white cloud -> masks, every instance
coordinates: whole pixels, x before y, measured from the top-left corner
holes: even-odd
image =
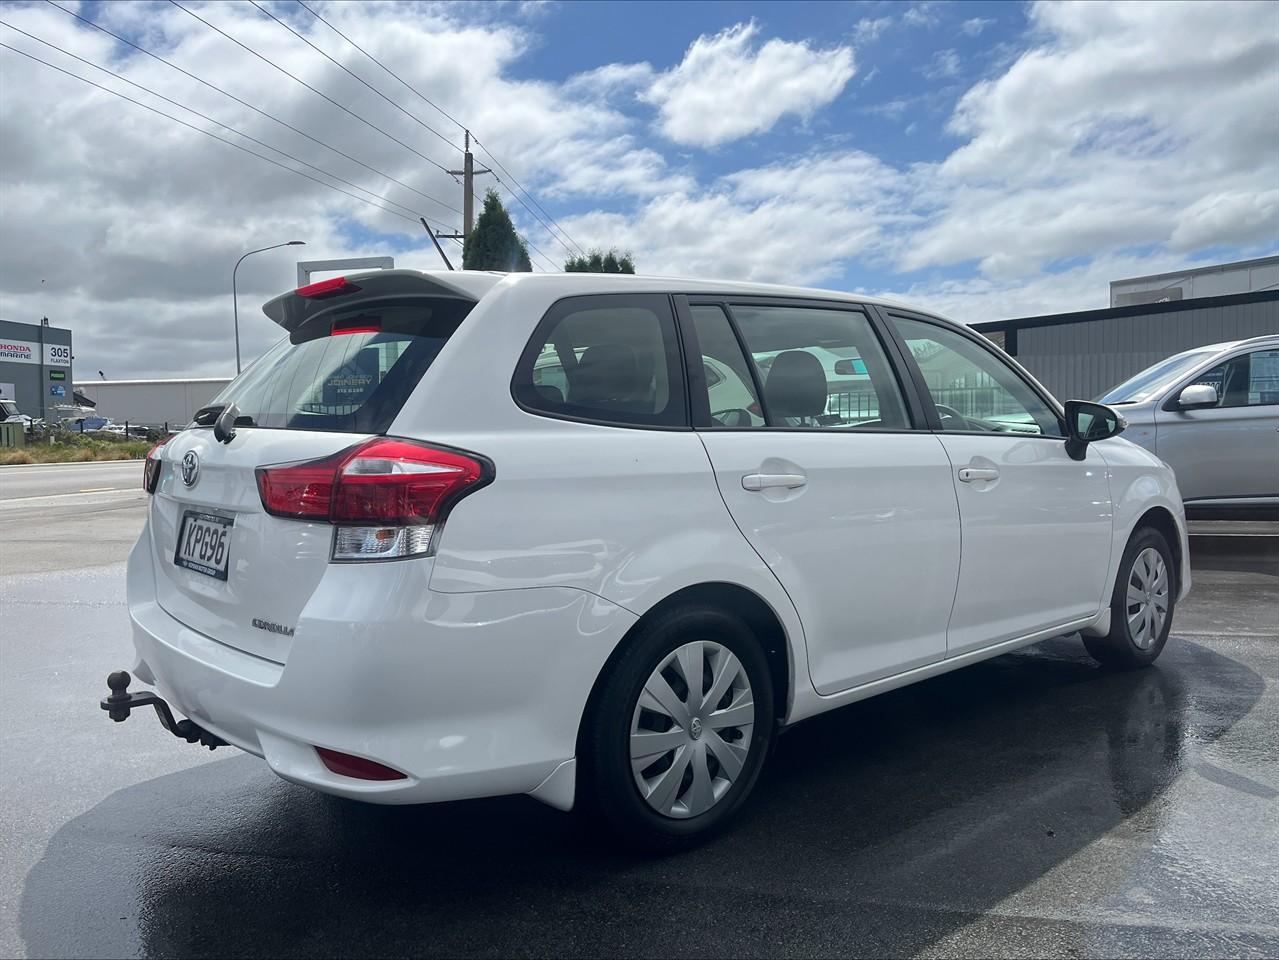
[[[953,49],[947,49],[936,52],[927,66],[922,68],[922,73],[929,79],[937,80],[955,77],[960,72],[961,62],[957,51]]]
[[[932,172],[917,201],[933,210],[932,224],[917,235],[902,265],[913,269],[977,259],[990,274],[1031,276],[1051,259],[1102,254],[1129,246],[1160,244],[1182,251],[1207,242],[1249,244],[1279,236],[1272,190],[1279,181],[1279,114],[1273,109],[1279,84],[1279,31],[1266,4],[1224,3],[1039,4],[1031,9],[1032,21],[1044,40],[995,78],[975,85],[958,103],[949,129],[967,140]]]
[[[666,137],[680,144],[712,147],[771,129],[783,116],[793,115],[805,120],[837,98],[855,71],[853,51],[848,46],[819,51],[806,43],[771,39],[755,48],[759,27],[753,22],[736,25],[712,36],[703,35],[692,43],[679,66],[658,76],[641,97],[659,109],[659,129]]]
[[[606,63],[559,84],[528,79],[520,58],[539,38],[484,7],[333,3],[324,13],[385,63],[466,122],[583,245],[630,247],[643,271],[838,285],[872,268],[877,276],[910,271],[894,288],[899,295],[969,320],[1105,306],[1108,280],[1179,268],[1219,245],[1257,256],[1279,248],[1279,139],[1279,30],[1262,3],[1033,5],[1020,54],[962,95],[947,127],[954,148],[939,161],[888,163],[851,128],[840,150],[803,143],[787,157],[725,150],[712,177],[646,131],[632,95],[651,96],[662,130],[678,143],[716,145],[768,129],[787,116],[806,119],[841,93],[853,71],[852,50],[762,38],[754,23],[696,39],[677,68],[658,75],[645,63]],[[438,257],[416,225],[322,188],[8,53],[0,51],[0,187],[0,314],[27,321],[44,315],[75,329],[78,368],[122,376],[221,374],[232,365],[229,274],[241,251],[285,239],[304,238],[306,258],[391,253],[399,263],[435,267]],[[118,29],[423,192],[460,207],[459,188],[450,178],[367,130],[168,5],[120,3],[93,8]],[[4,18],[410,207],[455,225],[458,215],[353,164],[43,6],[8,6]],[[458,157],[253,9],[230,4],[202,7],[203,15],[432,156],[453,166]],[[277,332],[253,307],[292,283],[292,250],[248,259],[239,274],[245,354],[261,350]],[[322,28],[308,37],[373,80],[384,79],[333,35]],[[558,264],[564,253],[520,206],[507,202],[519,226]],[[899,118],[916,102],[890,91],[864,109]],[[402,103],[451,137],[457,129],[399,88]],[[938,9],[922,5],[900,15],[923,27]],[[36,51],[31,42],[0,30],[4,42]]]
[[[398,262],[437,266],[440,260],[418,225],[326,189],[9,52],[0,50],[0,167],[4,208],[0,224],[0,313],[7,319],[49,318],[74,329],[79,364],[117,376],[226,373],[232,363],[230,269],[243,251],[296,237],[308,246],[265,253],[246,260],[238,275],[244,353],[252,357],[279,333],[255,307],[293,283],[292,260],[394,253]],[[512,79],[510,67],[529,44],[523,26],[461,18],[452,7],[334,3],[323,14],[366,49],[475,129],[515,177],[541,195],[645,196],[689,188],[688,176],[669,170],[664,157],[636,140],[632,121],[600,100],[554,84]],[[174,7],[115,2],[85,14],[406,184],[409,190],[350,162],[47,6],[5,7],[5,20],[369,189],[456,229],[460,215],[411,191],[418,190],[460,209],[460,189],[452,178],[346,116]],[[461,157],[249,6],[215,4],[199,8],[201,15],[445,166],[458,167]],[[385,78],[326,27],[307,34],[450,138],[461,139],[458,128]],[[3,41],[204,127],[204,122],[2,28]],[[506,199],[519,227],[559,266],[565,253],[520,206]],[[301,14],[293,24],[305,33],[316,24]],[[620,84],[625,69],[604,75]]]
[[[917,3],[908,8],[902,16],[902,22],[909,26],[932,28],[941,21],[938,12],[939,4],[933,0],[923,0],[923,2]]]
[[[612,63],[571,76],[565,85],[566,91],[591,95],[609,95],[623,91],[633,91],[651,84],[654,71],[650,64],[643,62],[637,63]]]
[[[965,20],[960,25],[961,32],[970,37],[975,37],[981,34],[985,28],[995,22],[993,19],[976,17]]]
[[[854,38],[857,43],[862,44],[874,42],[893,24],[892,18],[887,16],[876,18],[861,18],[854,27]]]

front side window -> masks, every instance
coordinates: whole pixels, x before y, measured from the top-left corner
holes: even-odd
[[[642,426],[681,426],[687,423],[679,348],[668,298],[663,295],[605,295],[568,298],[554,305],[543,320],[525,352],[512,384],[516,400],[529,411],[573,419]]]
[[[1279,348],[1253,352],[1232,358],[1195,377],[1193,384],[1211,384],[1218,392],[1218,407],[1257,406],[1279,404]]]
[[[1010,367],[990,352],[961,334],[934,324],[893,316],[892,320],[921,371],[944,430],[962,432],[1003,432],[1061,437],[1064,433],[1058,416]]]
[[[730,309],[763,390],[762,403],[744,411],[751,415],[750,427],[766,417],[768,426],[790,428],[856,429],[908,429],[910,425],[897,381],[867,315],[859,310],[784,305],[730,304]]]

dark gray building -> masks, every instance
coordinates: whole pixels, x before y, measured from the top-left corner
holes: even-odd
[[[1193,347],[1279,333],[1279,290],[1261,290],[1236,294],[1136,304],[1105,309],[977,323],[972,327],[988,336],[1016,358],[1059,399],[1092,399],[1156,362]]]
[[[52,413],[53,406],[73,403],[72,335],[70,330],[41,324],[34,324],[0,320],[0,398],[16,401],[19,411],[34,418],[40,418]]]

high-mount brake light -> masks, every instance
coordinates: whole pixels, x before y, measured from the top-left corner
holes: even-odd
[[[162,465],[160,452],[164,446],[172,440],[174,435],[171,435],[165,437],[155,444],[148,452],[144,461],[143,490],[149,494],[153,494],[157,487]]]
[[[336,525],[332,559],[341,561],[391,559],[429,554],[433,549],[434,533],[451,508],[460,499],[491,480],[492,468],[483,457],[396,438],[378,437],[321,460],[259,467],[256,472],[261,501],[267,514]]]
[[[371,323],[366,320],[360,320],[359,322],[345,323],[335,320],[331,327],[331,335],[335,336],[340,335],[365,333],[372,334],[380,334],[382,330],[380,324]]]
[[[361,288],[356,284],[349,281],[344,277],[340,277],[320,281],[297,288],[295,292],[297,296],[310,299],[324,299],[351,293],[358,292]]]

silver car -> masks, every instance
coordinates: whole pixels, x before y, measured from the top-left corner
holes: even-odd
[[[1118,409],[1129,424],[1124,437],[1149,449],[1173,468],[1188,511],[1216,515],[1279,514],[1279,336],[1275,335],[1198,347],[1157,363],[1104,394],[1099,400]]]

